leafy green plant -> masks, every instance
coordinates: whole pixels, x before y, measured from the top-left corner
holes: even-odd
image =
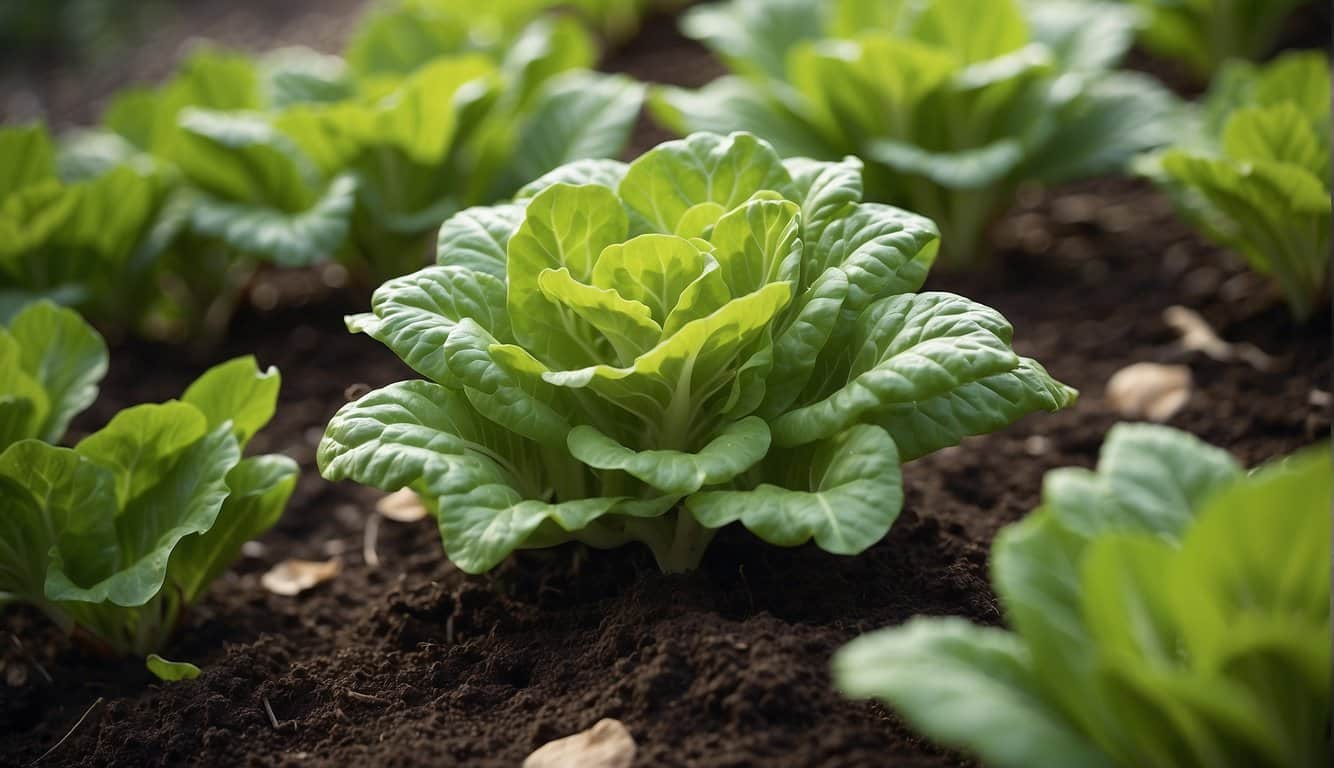
[[[358,86],[350,99],[296,105],[275,116],[274,125],[297,144],[328,179],[347,172],[357,182],[356,206],[352,216],[348,251],[378,282],[417,269],[427,261],[431,235],[448,216],[469,205],[494,201],[513,194],[522,183],[572,159],[618,155],[626,140],[642,101],[642,87],[623,77],[589,73],[597,50],[585,31],[571,19],[538,18],[522,28],[503,51],[490,55],[451,49],[469,28],[411,43],[412,38],[380,38],[374,25],[349,48],[349,61]],[[403,23],[426,35],[432,27],[416,13]]]
[[[487,571],[514,550],[577,540],[599,548],[643,541],[667,572],[694,568],[716,529],[737,521],[768,542],[789,547],[809,540],[835,554],[857,554],[884,537],[903,502],[899,464],[1040,410],[1055,411],[1076,395],[1009,347],[1013,329],[996,311],[948,293],[918,293],[937,251],[938,233],[930,219],[863,200],[860,161],[784,160],[753,134],[700,134],[660,145],[628,165],[606,160],[567,164],[526,186],[512,203],[466,209],[446,222],[439,232],[439,265],[385,283],[374,295],[371,313],[348,318],[348,327],[383,342],[428,380],[403,381],[369,393],[336,413],[317,451],[322,473],[331,480],[351,479],[387,490],[410,486],[434,508],[447,555],[465,572]]]
[[[1274,277],[1294,316],[1303,321],[1312,314],[1327,286],[1331,240],[1330,134],[1331,123],[1329,59],[1321,52],[1290,53],[1263,67],[1233,61],[1221,71],[1196,119],[1200,130],[1184,132],[1185,139],[1169,150],[1145,158],[1140,167],[1172,196],[1182,214],[1214,241],[1243,255],[1253,270]]]
[[[63,628],[81,633],[112,652],[142,656],[163,647],[183,612],[235,558],[243,544],[275,523],[295,485],[297,466],[280,454],[241,458],[246,443],[273,415],[279,384],[277,370],[260,371],[252,358],[238,358],[210,369],[188,388],[180,400],[131,407],[117,414],[105,427],[66,449],[33,438],[16,441],[0,452],[0,599],[31,603]],[[51,326],[52,349],[63,343],[64,326]],[[40,311],[56,317],[57,310],[46,308]],[[85,364],[81,380],[90,378]]]
[[[1145,425],[1119,425],[1108,434],[1097,470],[1060,469],[1046,475],[1042,507],[1000,534],[992,549],[992,579],[1013,631],[978,626],[956,618],[922,618],[857,639],[834,657],[835,680],[849,696],[882,698],[931,738],[971,751],[993,766],[1259,766],[1290,768],[1326,766],[1331,672],[1330,600],[1331,468],[1329,449],[1310,450],[1246,475],[1229,454],[1172,429]]]
[[[88,181],[68,182],[58,174],[55,145],[41,125],[0,127],[0,321],[10,317],[23,306],[36,299],[47,298],[83,307],[89,314],[119,324],[133,324],[140,315],[153,268],[153,257],[142,248],[162,201],[165,185],[152,171],[126,164],[113,165],[102,176]]]
[[[1166,142],[1175,100],[1150,78],[1112,70],[1131,43],[1135,19],[1125,8],[1060,2],[1024,5],[1016,0],[931,0],[922,3],[803,0],[735,0],[693,8],[683,17],[682,30],[717,51],[735,73],[696,91],[662,87],[651,99],[656,119],[677,132],[747,130],[771,140],[781,153],[830,160],[851,154],[867,160],[867,198],[903,206],[932,218],[941,226],[944,260],[966,263],[982,259],[984,229],[1008,205],[1021,182],[1055,183],[1113,171],[1137,153]]]
[[[1259,60],[1272,51],[1284,22],[1306,0],[1123,0],[1142,10],[1146,19],[1139,38],[1148,50],[1165,57],[1181,60],[1194,74],[1203,79],[1209,78],[1227,59],[1237,58]]]
[[[30,437],[54,444],[62,438],[71,420],[95,401],[98,383],[107,370],[107,350],[101,336],[74,311],[59,307],[48,301],[41,301],[27,306],[14,317],[7,328],[0,326],[0,452],[17,441]]]

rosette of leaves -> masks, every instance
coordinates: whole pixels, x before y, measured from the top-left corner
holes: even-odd
[[[372,19],[349,46],[348,58],[355,88],[347,99],[297,104],[275,116],[274,124],[309,156],[326,179],[349,175],[357,185],[346,252],[377,282],[415,270],[429,261],[430,238],[444,220],[465,206],[507,198],[523,183],[563,163],[580,158],[615,156],[623,147],[642,101],[642,87],[626,78],[589,72],[598,50],[586,31],[572,18],[539,17],[506,37],[502,28],[489,37],[455,8],[450,13],[429,3],[407,3]]]
[[[1146,157],[1140,167],[1174,199],[1180,212],[1209,238],[1242,255],[1253,269],[1274,279],[1297,320],[1308,319],[1327,292],[1331,239],[1330,151],[1331,147],[1330,63],[1322,52],[1289,53],[1262,67],[1238,61],[1224,67],[1195,118],[1199,130],[1182,132],[1185,140],[1164,152]]]
[[[1306,0],[1123,0],[1141,10],[1145,18],[1139,37],[1146,49],[1158,55],[1182,61],[1198,78],[1207,79],[1226,61],[1233,58],[1260,60],[1272,51],[1285,21]]]
[[[957,618],[921,618],[856,639],[834,657],[835,681],[850,696],[882,698],[932,739],[970,751],[997,768],[1046,766],[1303,767],[1327,766],[1331,670],[1330,598],[1331,464],[1328,448],[1310,450],[1246,474],[1228,453],[1159,425],[1120,425],[1109,433],[1096,470],[1060,469],[1046,475],[1042,507],[1001,533],[992,548],[992,581],[1012,630],[979,626]]]
[[[435,510],[446,553],[463,571],[485,572],[514,550],[577,540],[599,548],[643,541],[666,572],[694,568],[715,530],[737,521],[767,542],[790,547],[811,540],[833,554],[857,554],[884,537],[902,507],[900,463],[1008,424],[1029,412],[1065,407],[1076,395],[1009,347],[1013,329],[996,311],[953,294],[918,292],[937,251],[938,232],[928,218],[862,200],[861,163],[852,157],[834,163],[781,158],[769,144],[749,134],[698,134],[656,147],[628,165],[607,160],[568,164],[530,184],[511,203],[467,209],[446,222],[439,233],[439,264],[380,286],[369,313],[348,318],[349,328],[382,341],[425,377],[375,390],[336,413],[317,451],[322,474],[390,489],[411,487]]]
[[[156,335],[215,336],[222,331],[259,263],[299,267],[335,257],[346,241],[356,188],[350,174],[326,179],[314,162],[268,121],[268,112],[294,102],[337,98],[349,88],[341,60],[298,49],[283,49],[263,59],[206,47],[188,57],[174,76],[158,88],[124,90],[110,103],[99,129],[75,134],[64,145],[60,162],[69,175],[101,181],[108,166],[130,162],[153,167],[171,183],[172,193],[145,242],[157,271],[145,284],[155,292],[150,331]]]
[[[983,259],[985,227],[1008,206],[1021,182],[1057,183],[1114,171],[1139,152],[1167,142],[1175,100],[1149,77],[1113,70],[1133,40],[1134,16],[1125,7],[1059,2],[1026,5],[1014,0],[930,0],[922,3],[803,0],[734,0],[692,9],[683,16],[682,31],[713,49],[735,72],[696,91],[662,87],[651,99],[656,119],[677,132],[747,130],[771,140],[781,153],[831,160],[850,154],[865,159],[867,198],[909,208],[935,220],[941,228],[944,260],[966,264]]]
[[[6,327],[0,326],[0,452],[19,440],[32,438],[51,443],[60,441],[72,419],[96,399],[97,386],[107,369],[107,349],[102,337],[74,311],[44,300],[25,306]]]
[[[33,604],[64,629],[77,632],[114,653],[142,656],[163,647],[185,611],[237,556],[243,543],[269,528],[277,520],[296,482],[297,466],[283,455],[242,456],[246,443],[273,415],[279,383],[277,370],[259,371],[253,358],[239,358],[212,368],[191,385],[180,399],[121,410],[105,427],[66,449],[37,439],[18,440],[0,454],[0,598]]]
[[[91,315],[115,324],[133,325],[140,315],[154,266],[153,254],[144,247],[164,195],[164,181],[151,170],[129,164],[116,165],[97,178],[85,181],[69,181],[58,172],[55,146],[42,125],[0,127],[0,322],[10,317],[24,305],[41,297],[80,307]]]

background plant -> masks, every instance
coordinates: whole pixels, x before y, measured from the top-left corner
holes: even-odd
[[[55,147],[45,129],[37,125],[0,127],[0,321],[8,318],[26,304],[43,297],[78,306],[92,316],[117,324],[136,324],[150,292],[153,258],[143,247],[165,195],[165,181],[152,170],[130,163],[111,163],[100,177],[85,181],[69,181],[59,175]]]
[[[1234,58],[1260,60],[1272,51],[1284,23],[1306,0],[1122,0],[1140,9],[1145,17],[1139,37],[1145,47],[1157,55],[1180,60],[1200,79],[1209,79],[1226,60]]]
[[[1010,348],[1012,329],[996,311],[951,294],[918,292],[937,251],[938,233],[928,218],[863,200],[860,161],[782,160],[769,144],[749,134],[700,134],[660,145],[627,166],[610,160],[567,164],[525,187],[513,203],[467,209],[445,223],[439,234],[439,264],[380,286],[369,313],[348,318],[348,326],[383,342],[428,379],[401,382],[368,394],[336,413],[318,450],[319,467],[328,479],[351,479],[389,490],[411,486],[435,509],[446,552],[465,572],[487,571],[516,548],[549,546],[572,539],[605,548],[636,540],[648,545],[665,571],[693,569],[716,528],[738,521],[764,540],[789,547],[810,540],[840,555],[860,553],[887,533],[902,503],[899,463],[1005,425],[1027,413],[1066,406],[1075,394]]]
[[[1196,129],[1181,132],[1184,138],[1167,151],[1147,157],[1141,168],[1172,196],[1182,214],[1214,241],[1241,254],[1255,271],[1274,277],[1295,318],[1308,319],[1327,290],[1331,241],[1330,136],[1330,67],[1327,55],[1319,52],[1290,53],[1263,67],[1235,60],[1223,68],[1195,117]]]
[[[654,97],[654,115],[672,130],[750,130],[772,141],[782,153],[829,160],[852,154],[866,159],[867,198],[903,206],[933,218],[941,227],[945,259],[965,263],[981,259],[984,227],[1007,206],[1021,181],[1055,183],[1115,170],[1136,153],[1165,142],[1174,100],[1148,77],[1112,71],[1131,43],[1135,19],[1124,8],[1066,3],[1023,5],[1015,0],[933,0],[923,3],[822,2],[818,0],[734,0],[690,9],[683,18],[682,31],[711,47],[735,71],[696,92],[664,87]]]
[[[1327,729],[1330,713],[1330,546],[1331,464],[1328,448],[1314,449],[1246,475],[1229,454],[1167,427],[1122,424],[1109,433],[1096,470],[1058,469],[1045,477],[1042,507],[1000,534],[992,549],[992,579],[1013,631],[977,626],[956,618],[921,618],[859,638],[838,653],[833,664],[837,683],[848,695],[882,698],[932,738],[973,752],[994,766],[1324,766],[1327,761]]]
[[[80,632],[114,653],[143,656],[164,646],[185,610],[236,557],[242,545],[277,521],[296,482],[297,466],[279,454],[241,458],[246,443],[273,415],[279,383],[277,370],[260,371],[252,358],[239,358],[210,369],[187,389],[179,401],[130,407],[72,448],[59,447],[39,439],[21,439],[0,452],[0,599],[32,603],[65,630]],[[42,348],[57,371],[86,384],[97,370],[81,347],[67,343],[70,326],[58,309],[41,306],[20,316],[11,333],[21,336],[43,317],[62,318],[62,323],[46,323],[49,343]]]
[[[122,246],[123,288],[103,290],[104,296],[138,312],[131,324],[155,335],[200,338],[220,334],[260,264],[295,267],[336,259],[377,283],[428,263],[431,235],[444,219],[464,206],[511,196],[523,182],[574,158],[618,154],[638,113],[643,88],[625,78],[588,72],[598,53],[596,43],[573,15],[547,16],[533,3],[500,4],[479,19],[449,4],[409,2],[370,16],[350,41],[346,58],[287,48],[258,58],[213,48],[197,49],[161,87],[126,89],[111,102],[98,129],[78,132],[64,142],[58,163],[61,178],[116,193],[129,192],[128,168],[156,182],[151,208]],[[0,283],[0,290],[85,303],[67,287],[18,273]],[[44,246],[30,249],[38,262],[47,259]]]

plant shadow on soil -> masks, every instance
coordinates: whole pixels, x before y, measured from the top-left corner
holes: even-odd
[[[844,700],[829,687],[828,659],[838,646],[862,632],[922,614],[955,614],[993,625],[1002,619],[987,582],[987,548],[997,529],[1036,506],[1043,472],[1057,466],[1092,464],[1105,431],[1119,418],[1101,395],[1108,376],[1128,363],[1181,362],[1193,370],[1197,391],[1172,422],[1254,464],[1323,438],[1329,431],[1328,406],[1313,403],[1312,390],[1328,390],[1331,368],[1329,317],[1295,328],[1264,283],[1176,221],[1166,200],[1138,181],[1100,180],[1030,193],[992,231],[998,251],[989,269],[969,274],[933,273],[927,289],[955,291],[1000,309],[1016,326],[1016,348],[1083,392],[1078,404],[1056,415],[1042,414],[907,465],[905,510],[887,538],[857,558],[766,546],[739,529],[723,530],[694,575],[662,577],[642,547],[599,552],[575,546],[519,554],[486,576],[467,577],[448,565],[430,522],[380,524],[374,567],[363,555],[365,521],[373,512],[376,491],[321,481],[314,467],[314,444],[351,385],[379,386],[412,374],[378,343],[343,331],[341,315],[365,307],[365,296],[337,292],[311,305],[242,313],[222,347],[195,361],[173,349],[135,342],[117,348],[98,404],[75,425],[86,432],[127,404],[173,397],[209,363],[250,352],[285,373],[278,417],[254,442],[253,452],[283,451],[300,462],[304,473],[285,518],[192,610],[165,657],[196,662],[205,670],[198,680],[161,686],[137,663],[102,660],[71,643],[31,609],[11,608],[0,617],[0,655],[9,684],[0,679],[0,764],[29,765],[60,739],[97,699],[105,700],[43,766],[310,765],[516,765],[532,748],[610,716],[623,720],[639,744],[639,764],[647,766],[959,766],[967,759],[929,745],[880,705]],[[1161,311],[1177,303],[1197,310],[1229,341],[1252,343],[1279,359],[1281,369],[1266,373],[1179,350]],[[288,557],[343,560],[336,579],[297,597],[272,596],[258,585],[263,570]],[[645,57],[613,59],[610,66],[645,76],[672,65],[683,44],[657,22],[643,34],[662,36]],[[660,139],[640,128],[639,149]],[[707,81],[707,62],[689,71]]]

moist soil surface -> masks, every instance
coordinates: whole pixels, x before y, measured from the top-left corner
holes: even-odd
[[[1120,368],[1139,361],[1188,365],[1196,383],[1191,399],[1169,421],[1255,464],[1324,438],[1329,433],[1330,321],[1325,313],[1303,327],[1293,324],[1266,283],[1177,223],[1167,202],[1142,183],[1107,179],[1050,190],[1028,190],[991,232],[996,251],[987,267],[967,274],[936,270],[926,288],[957,292],[998,308],[1016,325],[1015,348],[1082,392],[1076,405],[1058,414],[1036,414],[997,434],[973,439],[905,466],[905,508],[888,537],[858,558],[763,545],[739,528],[721,532],[696,574],[663,577],[641,546],[598,552],[575,545],[516,555],[487,576],[465,576],[447,562],[432,524],[376,520],[374,490],[322,481],[314,466],[314,449],[329,417],[350,395],[412,375],[375,341],[343,331],[341,316],[367,306],[364,293],[323,288],[316,274],[284,275],[278,288],[292,301],[271,311],[244,310],[221,345],[204,353],[134,341],[116,345],[99,403],[77,422],[74,437],[98,427],[122,406],[174,397],[208,365],[244,353],[283,370],[279,415],[252,443],[254,452],[281,451],[297,459],[305,471],[286,515],[188,615],[164,657],[198,663],[205,671],[198,680],[161,685],[136,662],[106,659],[65,637],[33,610],[9,607],[0,618],[0,765],[86,766],[275,765],[515,766],[537,746],[611,716],[624,722],[639,745],[637,766],[960,766],[968,759],[931,746],[878,704],[844,700],[831,689],[827,668],[832,651],[858,634],[921,614],[952,614],[995,625],[1003,619],[987,581],[988,544],[998,529],[1036,507],[1043,473],[1057,466],[1092,465],[1106,430],[1122,418],[1103,397],[1106,381]],[[657,80],[698,84],[717,70],[658,19],[608,67]],[[1251,343],[1274,358],[1266,371],[1184,350],[1162,313],[1173,304],[1196,309],[1227,341]],[[296,597],[275,596],[260,586],[260,574],[287,558],[341,561],[338,577]],[[660,138],[642,125],[635,142],[641,149]]]

